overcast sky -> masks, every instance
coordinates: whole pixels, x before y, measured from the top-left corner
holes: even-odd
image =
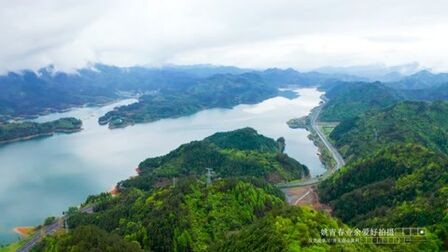
[[[279,67],[292,67],[303,70],[326,66],[342,66],[376,64],[396,65],[415,62],[438,71],[448,71],[448,1],[443,0],[236,0],[134,0],[0,0],[0,72],[29,68],[34,69],[51,64],[63,71],[82,67],[92,61],[123,66],[138,65],[160,66],[166,64],[201,64],[206,63],[256,68]]]

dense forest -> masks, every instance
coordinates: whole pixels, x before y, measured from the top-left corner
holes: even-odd
[[[417,143],[433,150],[448,154],[448,102],[441,101],[429,102],[405,101],[379,111],[373,111],[359,117],[353,118],[342,122],[333,131],[330,136],[335,142],[344,157],[349,160],[353,158],[360,157],[377,149],[392,144]]]
[[[51,135],[55,133],[70,133],[75,132],[81,130],[82,124],[81,120],[74,118],[62,118],[57,120],[43,123],[29,122],[8,122],[0,123],[0,144],[3,143],[42,136]]]
[[[260,135],[254,129],[247,128],[229,132],[217,133],[203,140],[184,145],[165,156],[147,159],[139,165],[140,175],[122,182],[119,195],[114,197],[106,193],[89,197],[85,204],[95,204],[95,212],[91,214],[72,211],[69,217],[68,224],[72,230],[70,233],[46,238],[33,250],[38,251],[77,251],[109,246],[109,251],[139,251],[140,247],[146,251],[219,251],[230,245],[224,244],[229,235],[236,234],[242,228],[267,215],[270,211],[287,207],[283,194],[279,189],[268,183],[268,172],[277,172],[279,176],[290,176],[296,178],[308,171],[306,167],[282,153],[284,146],[284,140],[275,141]],[[316,216],[312,222],[291,218],[295,222],[304,222],[299,227],[313,230],[306,238],[320,237],[319,228],[327,222],[336,227],[339,225],[336,221],[310,210],[304,210],[299,213]],[[308,242],[300,244],[286,238],[284,243],[272,245],[273,251],[288,249],[290,245],[307,247],[312,245]],[[155,185],[155,181],[162,176],[174,176],[178,176],[175,184]],[[207,183],[205,176],[206,172],[205,167],[212,167],[215,173],[211,184]],[[93,234],[89,237],[80,235],[83,231]],[[110,237],[115,237],[114,242],[107,244]],[[211,246],[224,246],[219,248]]]
[[[122,191],[120,196],[112,199],[100,199],[96,211],[93,215],[81,214],[73,214],[69,221],[69,225],[73,227],[93,224],[107,231],[118,234],[128,241],[137,241],[145,250],[164,251],[204,251],[212,244],[219,240],[224,239],[229,231],[238,230],[241,226],[251,223],[271,209],[283,205],[282,192],[261,180],[243,179],[236,179],[232,178],[217,180],[207,187],[204,180],[196,177],[190,177],[179,180],[175,187],[165,187],[149,192],[131,188]],[[93,198],[89,200],[97,200]]]
[[[307,207],[287,206],[283,193],[273,184],[309,176],[308,168],[285,154],[285,139],[268,139],[250,128],[218,133],[201,140],[185,144],[163,156],[147,159],[138,164],[138,175],[117,183],[118,196],[107,193],[89,196],[83,205],[94,207],[94,213],[90,214],[75,210],[69,211],[68,220],[69,232],[47,237],[35,247],[34,251],[284,251],[436,251],[448,249],[448,102],[433,101],[445,97],[447,85],[423,72],[393,83],[340,82],[316,74],[298,75],[295,71],[271,69],[255,73],[226,73],[189,75],[191,79],[173,86],[169,85],[141,96],[139,103],[118,108],[99,121],[115,127],[187,114],[211,107],[230,107],[240,103],[249,103],[279,94],[278,85],[286,80],[307,85],[314,79],[327,91],[326,95],[329,100],[322,111],[320,120],[340,122],[330,134],[330,138],[348,163],[318,186],[319,199],[331,207],[333,216]],[[326,237],[322,229],[346,230],[352,228],[373,228],[423,227],[426,231],[423,240],[397,245],[377,245],[361,243],[314,242]],[[416,83],[404,89],[403,83]]]
[[[69,234],[62,235],[55,239],[48,237],[41,243],[34,247],[31,251],[74,251],[78,252],[85,251],[97,251],[120,252],[143,252],[138,243],[126,241],[118,235],[109,233],[93,225],[87,225],[85,226],[81,226],[71,230]]]
[[[353,118],[341,122],[329,135],[349,164],[319,185],[319,194],[322,200],[330,204],[336,216],[347,223],[361,228],[374,226],[415,227],[426,227],[437,239],[432,239],[435,247],[448,247],[448,216],[446,212],[448,208],[448,156],[447,126],[448,114],[448,103],[440,101],[429,102],[405,101],[381,110],[374,110]]]
[[[109,128],[124,127],[130,124],[149,122],[165,118],[177,117],[192,114],[201,110],[209,108],[230,108],[239,104],[250,103],[257,103],[269,98],[273,97],[279,94],[277,88],[271,86],[264,82],[259,75],[250,73],[238,75],[225,74],[215,75],[199,81],[194,85],[184,90],[163,90],[140,97],[139,102],[129,105],[120,107],[110,112],[99,118],[100,124],[104,124],[109,123]]]
[[[325,121],[334,121],[338,122],[356,117],[365,113],[383,109],[402,101],[435,101],[448,99],[448,82],[441,82],[445,80],[445,74],[434,75],[429,73],[424,74],[420,73],[403,79],[400,86],[396,83],[366,82],[333,82],[331,86],[323,87],[326,91],[325,97],[330,100],[324,106],[320,115],[320,120]],[[417,79],[423,79],[424,85],[412,85]],[[416,78],[421,75],[427,76],[425,77]],[[443,79],[437,79],[441,75]]]
[[[257,134],[253,129],[246,128],[230,132],[217,133],[201,141],[184,145],[165,156],[147,159],[139,165],[140,175],[122,182],[117,197],[106,193],[88,197],[84,205],[94,205],[94,213],[90,214],[74,210],[69,211],[68,220],[69,232],[47,237],[35,247],[32,251],[84,251],[88,250],[121,251],[321,251],[412,251],[419,248],[437,249],[437,241],[428,236],[429,241],[397,245],[376,245],[360,242],[349,243],[327,242],[316,242],[327,237],[322,230],[348,230],[350,227],[325,213],[306,207],[289,206],[285,201],[283,192],[269,182],[269,178],[263,174],[278,162],[274,160],[267,161],[263,155],[268,154],[280,154],[284,146],[284,140],[275,141]],[[216,151],[207,152],[212,146],[218,151],[238,156],[238,161],[229,166],[218,163],[212,166],[216,173],[211,182],[206,179],[204,167],[208,166],[207,162],[217,157]],[[158,172],[165,174],[182,173],[175,182],[156,186],[154,176],[159,179]],[[201,153],[188,150],[197,143],[207,144]],[[300,165],[290,170],[297,170],[296,175],[303,171],[304,166]]]
[[[237,232],[233,232],[227,239],[220,241],[213,246],[211,251],[230,251],[234,252],[243,251],[271,252],[284,251],[390,251],[429,251],[437,250],[437,245],[417,242],[413,244],[379,245],[361,241],[351,242],[320,243],[310,242],[316,239],[333,237],[330,235],[327,236],[322,234],[322,230],[351,230],[350,227],[324,213],[306,207],[284,206],[281,208],[275,209],[253,223],[245,226]],[[345,238],[354,238],[350,235]]]
[[[385,86],[379,82],[373,83],[354,82],[352,83],[342,83],[330,89],[325,95],[329,100],[321,112],[319,119],[323,121],[342,121],[362,114],[368,111],[381,109],[394,104],[401,99],[401,96],[394,90]]]
[[[256,131],[250,128],[246,128],[224,133],[217,133],[201,141],[196,141],[183,145],[164,156],[154,158],[150,158],[140,163],[139,168],[139,176],[119,183],[119,188],[133,187],[147,190],[156,187],[164,185],[171,184],[174,177],[195,176],[200,176],[206,174],[206,168],[212,168],[216,177],[247,176],[259,177],[271,182],[277,182],[298,179],[309,175],[309,169],[282,152],[284,148],[284,139],[280,139],[276,141],[258,134]]]
[[[68,223],[73,229],[70,233],[46,238],[33,251],[61,251],[65,249],[95,249],[107,242],[108,236],[101,236],[106,232],[116,239],[108,246],[122,247],[133,244],[138,244],[140,248],[146,251],[294,251],[339,250],[343,248],[366,251],[388,251],[390,247],[378,247],[366,244],[345,244],[317,243],[312,240],[322,238],[321,228],[343,229],[348,227],[325,214],[311,209],[287,206],[283,199],[283,193],[263,180],[244,178],[229,178],[215,181],[209,187],[195,178],[181,179],[175,187],[164,187],[150,192],[128,188],[115,198],[105,195],[90,197],[90,202],[96,202],[97,206],[94,214],[72,213]],[[78,235],[80,229],[96,232],[92,237]],[[128,251],[141,251],[136,248]],[[119,251],[117,248],[108,251]]]
[[[376,226],[390,226],[421,227],[434,225],[438,228],[443,229],[445,233],[441,233],[443,239],[447,239],[446,233],[448,226],[441,226],[447,217],[446,213],[448,194],[448,172],[446,168],[448,164],[447,157],[416,144],[408,144],[404,145],[392,145],[371,155],[367,155],[357,161],[353,162],[331,179],[322,183],[320,187],[321,199],[332,204],[335,215],[339,217],[344,221],[361,227]]]

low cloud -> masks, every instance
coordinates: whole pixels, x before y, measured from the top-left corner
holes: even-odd
[[[92,61],[123,66],[138,65],[190,64],[207,63],[233,65],[256,68],[276,67],[294,67],[300,69],[310,69],[331,65],[343,66],[381,63],[389,65],[417,62],[440,71],[448,70],[448,65],[444,59],[448,57],[448,51],[444,48],[448,41],[446,33],[448,26],[448,18],[444,12],[448,6],[445,1],[422,2],[418,0],[376,1],[336,0],[268,0],[226,1],[194,0],[187,1],[163,0],[132,0],[128,1],[108,0],[89,1],[79,0],[8,1],[3,0],[0,12],[0,30],[3,34],[0,44],[0,72],[29,68],[33,69],[52,64],[58,69],[68,71],[82,67]]]

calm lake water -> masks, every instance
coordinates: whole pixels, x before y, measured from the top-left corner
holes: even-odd
[[[307,115],[311,109],[319,104],[321,93],[314,89],[298,89],[299,97],[291,100],[281,97],[272,98],[255,105],[240,105],[230,109],[210,109],[185,117],[161,120],[153,123],[141,124],[121,129],[110,130],[105,126],[98,126],[97,121],[98,117],[118,105],[136,102],[131,99],[103,107],[91,107],[79,108],[63,113],[57,113],[40,117],[36,121],[46,121],[69,116],[73,116],[83,120],[83,131],[73,134],[58,134],[54,136],[0,146],[0,244],[15,241],[19,237],[11,230],[16,226],[39,225],[48,216],[58,216],[70,206],[78,205],[85,200],[86,196],[108,190],[117,182],[135,174],[138,163],[146,158],[165,154],[182,144],[194,140],[199,140],[218,131],[227,131],[249,126],[254,128],[260,133],[275,139],[282,136],[286,138],[286,153],[309,167],[313,176],[321,174],[325,171],[317,155],[318,150],[307,137],[308,133],[301,129],[290,129],[286,124],[287,119]]]

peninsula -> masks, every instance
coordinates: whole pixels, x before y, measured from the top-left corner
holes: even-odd
[[[18,141],[22,141],[36,138],[46,136],[50,136],[56,133],[71,133],[79,131],[82,129],[82,121],[78,119],[70,117],[71,118],[63,118],[53,121],[41,123],[25,121],[26,122],[8,122],[0,123],[0,144],[4,144]]]

